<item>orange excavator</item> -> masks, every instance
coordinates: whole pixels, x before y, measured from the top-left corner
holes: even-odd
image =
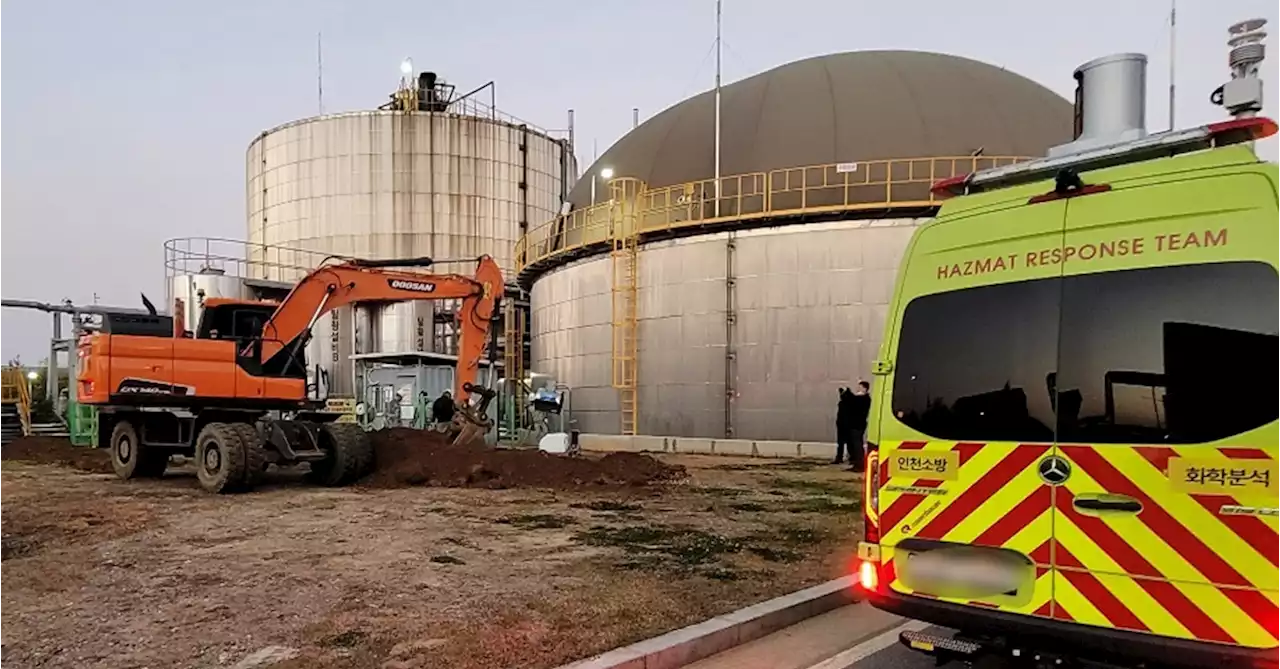
[[[162,476],[172,454],[193,457],[201,486],[212,493],[227,493],[252,489],[268,465],[309,462],[313,481],[332,486],[348,484],[373,469],[373,450],[365,432],[358,425],[334,422],[337,417],[308,395],[304,349],[316,320],[331,310],[354,303],[446,299],[461,299],[459,350],[453,395],[456,403],[454,426],[458,441],[467,441],[493,427],[485,414],[494,392],[475,383],[503,286],[501,271],[489,256],[481,256],[474,277],[403,269],[431,267],[432,259],[370,260],[332,257],[307,274],[281,302],[207,299],[195,331],[188,331],[181,317],[159,316],[149,304],[150,315],[122,314],[105,316],[100,330],[80,338],[77,394],[80,402],[98,407],[100,443],[110,444],[114,471],[121,479]]]

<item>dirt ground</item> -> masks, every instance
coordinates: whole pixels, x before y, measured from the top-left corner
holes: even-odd
[[[706,456],[659,455],[664,466],[645,486],[591,474],[562,480],[491,485],[503,467],[467,468],[485,487],[439,487],[468,482],[428,473],[412,487],[387,488],[376,476],[350,488],[328,489],[306,485],[298,470],[269,471],[267,484],[247,495],[211,496],[200,490],[192,473],[173,467],[162,481],[119,481],[103,470],[106,452],[60,451],[62,444],[15,444],[4,446],[2,514],[3,546],[3,662],[5,667],[273,667],[278,668],[553,667],[847,573],[861,524],[857,476],[823,463]],[[58,465],[22,462],[54,448]],[[614,471],[593,456],[595,471]]]

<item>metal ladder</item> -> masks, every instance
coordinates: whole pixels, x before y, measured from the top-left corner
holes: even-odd
[[[507,379],[507,388],[512,389],[512,411],[514,419],[511,424],[513,430],[517,431],[525,426],[524,422],[528,397],[525,391],[524,379],[526,373],[524,363],[524,353],[525,313],[517,305],[515,299],[508,298],[503,316],[504,326],[504,374]]]
[[[614,204],[610,211],[612,327],[612,385],[618,392],[620,419],[620,435],[633,435],[637,434],[638,412],[637,382],[638,362],[637,281],[639,234],[636,212],[639,196],[643,186],[635,179],[619,178],[610,183]]]

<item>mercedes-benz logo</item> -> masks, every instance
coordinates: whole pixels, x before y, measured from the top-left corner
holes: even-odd
[[[1052,486],[1057,486],[1062,484],[1071,476],[1071,464],[1065,459],[1056,455],[1052,455],[1041,460],[1038,466],[1038,474],[1042,480]]]

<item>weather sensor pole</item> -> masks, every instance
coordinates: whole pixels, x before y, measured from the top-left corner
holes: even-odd
[[[1231,80],[1214,91],[1210,97],[1210,101],[1225,108],[1234,118],[1241,119],[1255,117],[1263,108],[1263,82],[1260,76],[1260,66],[1265,58],[1265,46],[1263,42],[1267,33],[1261,29],[1266,25],[1266,19],[1257,18],[1236,23],[1228,28],[1229,37],[1228,44],[1230,48],[1228,60],[1231,71]]]

